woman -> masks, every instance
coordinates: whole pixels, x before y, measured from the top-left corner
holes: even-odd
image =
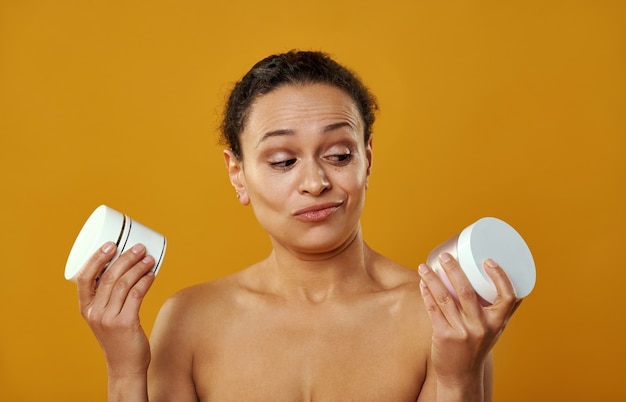
[[[449,253],[439,259],[460,296],[457,304],[436,274],[425,264],[416,271],[403,267],[369,248],[362,238],[360,220],[373,158],[371,132],[376,106],[375,100],[354,74],[320,52],[291,52],[268,57],[255,65],[234,88],[227,104],[223,125],[225,164],[241,205],[251,205],[258,220],[270,237],[273,248],[267,258],[237,273],[218,280],[182,290],[165,303],[157,319],[149,343],[138,319],[139,306],[155,277],[150,271],[154,261],[140,244],[124,254],[95,282],[114,253],[114,244],[106,244],[87,262],[78,279],[81,311],[105,352],[109,377],[109,400],[117,401],[491,401],[492,377],[490,351],[519,303],[504,271],[491,259],[484,267],[497,286],[498,297],[492,306],[482,307],[467,278]]]

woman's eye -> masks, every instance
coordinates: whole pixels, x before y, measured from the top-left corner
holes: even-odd
[[[347,154],[343,154],[333,155],[333,159],[334,158],[338,161],[344,161],[349,160],[352,156],[352,154],[348,153]]]
[[[353,156],[351,152],[347,151],[348,152],[334,154],[327,156],[327,160],[328,159],[333,162],[340,164],[345,164],[349,162],[352,158],[352,156]]]
[[[286,169],[292,166],[296,161],[296,159],[288,159],[286,160],[274,162],[270,162],[270,166],[277,169]]]

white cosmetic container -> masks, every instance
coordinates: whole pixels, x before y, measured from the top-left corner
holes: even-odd
[[[481,304],[486,306],[493,303],[497,295],[496,287],[483,268],[483,264],[486,259],[491,258],[502,267],[509,277],[519,299],[526,297],[534,287],[536,279],[536,272],[533,257],[527,245],[519,233],[507,223],[499,219],[491,217],[484,217],[464,229],[459,233],[431,251],[427,259],[427,263],[440,277],[451,294],[458,300],[456,292],[439,263],[439,255],[444,252],[450,253],[458,262],[481,300]]]
[[[143,244],[146,248],[146,254],[152,256],[155,260],[153,271],[156,275],[161,267],[167,245],[167,240],[163,235],[143,225],[124,214],[102,204],[93,211],[80,231],[74,243],[67,260],[65,270],[65,276],[67,280],[75,281],[79,272],[91,256],[105,243],[109,241],[114,242],[117,246],[117,252],[109,264],[116,260],[122,253],[137,243]]]

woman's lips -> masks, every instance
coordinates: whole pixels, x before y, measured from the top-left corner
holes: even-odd
[[[334,213],[342,204],[341,202],[333,202],[331,203],[327,203],[319,204],[307,207],[299,210],[294,213],[294,216],[298,219],[307,222],[317,222],[322,221],[326,219]]]

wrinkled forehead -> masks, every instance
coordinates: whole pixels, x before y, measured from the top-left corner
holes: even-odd
[[[307,84],[305,85],[285,85],[257,98],[250,107],[242,134],[262,133],[268,130],[281,130],[296,129],[305,125],[324,125],[342,123],[347,123],[363,135],[364,127],[363,118],[355,102],[344,90],[327,84]]]

